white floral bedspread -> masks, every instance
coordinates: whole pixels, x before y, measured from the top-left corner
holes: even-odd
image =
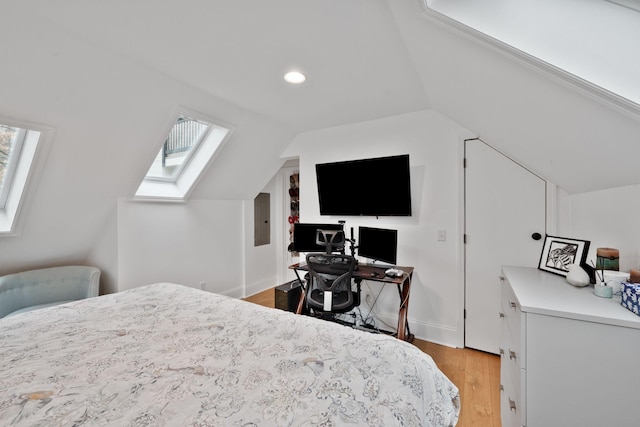
[[[315,426],[360,425],[383,426],[455,426],[459,411],[458,390],[437,368],[430,357],[411,345],[387,336],[370,334],[335,324],[173,284],[162,283],[0,319],[0,424],[12,426],[77,426],[81,425],[122,426]]]

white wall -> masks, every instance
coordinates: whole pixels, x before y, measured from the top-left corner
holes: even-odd
[[[596,261],[596,248],[601,247],[612,247],[620,250],[620,270],[625,271],[632,269],[640,269],[640,222],[637,217],[640,210],[640,184],[593,192],[572,195],[568,197],[568,208],[570,221],[560,232],[567,236],[591,241],[591,246],[587,260]]]
[[[298,258],[293,258],[287,250],[289,242],[289,227],[288,218],[290,213],[289,178],[292,173],[299,170],[296,160],[292,160],[283,166],[262,191],[271,195],[270,244],[254,247],[254,206],[252,200],[245,202],[245,270],[246,274],[245,281],[245,296],[251,295],[295,279],[295,272],[287,267],[298,261]]]
[[[113,293],[118,291],[118,244],[117,223],[118,219],[117,212],[117,202],[114,201],[111,213],[106,221],[100,225],[101,232],[98,237],[86,260],[85,264],[97,267],[101,270],[100,283],[100,295],[105,294]]]
[[[22,231],[19,236],[0,237],[0,274],[53,265],[99,263],[102,267],[103,289],[109,292],[116,290],[117,264],[108,259],[115,256],[115,231],[117,198],[130,196],[139,184],[166,135],[162,134],[177,106],[183,106],[203,114],[235,125],[236,129],[220,154],[204,174],[192,194],[193,200],[245,200],[255,195],[277,171],[283,162],[278,156],[293,138],[292,130],[278,122],[167,76],[75,37],[68,32],[42,25],[39,19],[6,21],[0,28],[0,48],[10,59],[0,70],[0,116],[47,126],[55,130],[37,185],[31,189],[32,200],[21,219]],[[235,244],[240,237],[236,234],[223,247]]]
[[[156,282],[172,282],[196,288],[200,287],[200,282],[205,282],[204,290],[240,297],[244,294],[244,273],[243,268],[244,246],[243,235],[244,217],[242,201],[222,201],[192,200],[186,203],[132,202],[122,197],[118,202],[118,246],[117,250],[118,266],[118,291]]]
[[[347,227],[365,225],[398,230],[398,265],[415,266],[409,308],[410,329],[417,337],[454,346],[462,346],[462,322],[463,296],[461,244],[462,184],[460,127],[435,111],[423,111],[306,133],[298,135],[285,152],[284,156],[300,156],[300,189],[301,222],[334,222],[345,219]],[[320,216],[315,178],[315,163],[404,154],[410,154],[413,215],[409,217],[346,217]],[[396,288],[385,286],[377,310],[383,320],[393,323],[397,320],[398,297]],[[376,292],[382,285],[366,281],[363,288]],[[446,242],[436,241],[439,228],[447,231]],[[380,194],[380,203],[384,203],[393,194]],[[344,191],[358,191],[346,182]],[[387,174],[393,171],[380,171]]]
[[[254,200],[245,201],[244,233],[245,247],[245,296],[254,294],[263,290],[274,287],[278,284],[278,272],[277,253],[282,247],[282,242],[277,240],[279,221],[282,215],[281,204],[277,201],[282,200],[283,194],[278,180],[279,172],[265,187],[261,192],[270,194],[270,244],[255,246],[254,237]]]
[[[169,281],[197,288],[204,281],[206,290],[238,297],[244,297],[272,287],[280,283],[278,254],[283,246],[282,204],[283,192],[281,182],[284,174],[281,170],[261,191],[271,194],[271,241],[269,245],[254,246],[254,200],[240,201],[215,201],[192,200],[185,203],[164,203],[142,202],[121,198],[109,221],[101,227],[102,233],[88,257],[86,263],[101,268],[101,293],[111,293],[158,281]]]

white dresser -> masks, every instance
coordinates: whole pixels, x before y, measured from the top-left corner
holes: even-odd
[[[534,268],[503,266],[501,315],[502,319],[501,344],[501,415],[503,427],[521,426],[534,427],[570,426],[583,427],[619,427],[640,425],[640,411],[636,410],[640,403],[640,318],[621,306],[619,295],[610,300],[593,296],[593,286],[577,288],[567,283],[564,277],[551,274]]]

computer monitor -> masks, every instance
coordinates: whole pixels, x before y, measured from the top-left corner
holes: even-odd
[[[343,224],[328,224],[306,223],[295,223],[293,231],[293,251],[298,252],[326,252],[326,245],[317,243],[318,230],[325,230],[338,231],[344,233]],[[335,250],[340,250],[343,248],[335,248]],[[344,236],[341,240],[344,241]]]
[[[360,226],[358,234],[357,247],[359,256],[395,265],[397,261],[397,230],[368,227]]]

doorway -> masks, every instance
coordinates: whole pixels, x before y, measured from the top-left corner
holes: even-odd
[[[464,171],[465,199],[465,346],[498,355],[500,338],[500,278],[502,265],[513,265],[537,267],[546,230],[546,181],[479,139],[465,140],[465,167]]]

